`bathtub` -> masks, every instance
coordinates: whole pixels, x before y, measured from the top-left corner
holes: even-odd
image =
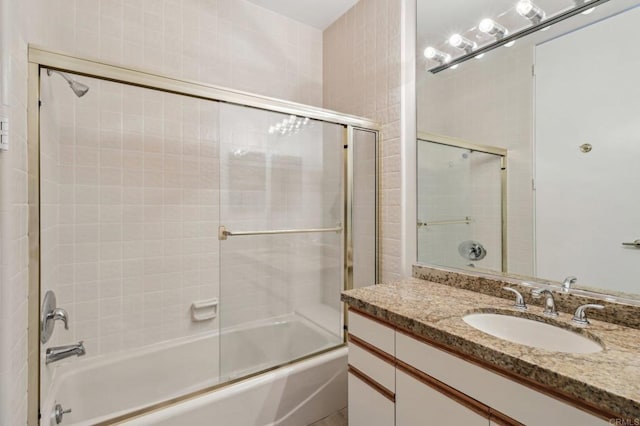
[[[339,338],[300,316],[290,315],[231,329],[153,346],[124,354],[72,360],[57,367],[47,397],[43,402],[41,425],[56,425],[51,415],[56,402],[73,411],[65,415],[61,425],[83,426],[109,423],[113,419],[232,380],[237,382],[155,410],[122,423],[129,425],[171,425],[244,426],[285,425],[300,426],[312,423],[346,406],[346,347],[329,350],[341,344]],[[243,380],[239,379],[271,367],[323,350],[328,352]]]

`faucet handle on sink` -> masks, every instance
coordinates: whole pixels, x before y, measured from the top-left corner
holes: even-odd
[[[586,304],[578,307],[576,310],[572,319],[572,323],[573,322],[577,324],[586,326],[590,323],[587,318],[586,313],[586,309],[604,309],[604,306],[599,304]]]
[[[503,290],[506,290],[511,292],[515,294],[516,298],[515,304],[513,305],[516,309],[521,310],[523,311],[528,309],[528,308],[521,293],[517,290],[513,288],[507,287],[503,287]]]

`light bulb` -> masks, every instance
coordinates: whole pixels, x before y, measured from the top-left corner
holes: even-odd
[[[438,50],[430,46],[423,51],[425,58],[439,62],[441,64],[447,63],[451,61],[451,55]]]
[[[463,50],[468,54],[472,52],[477,46],[475,43],[459,34],[453,34],[449,39],[449,44],[454,47]]]
[[[478,27],[479,31],[489,35],[494,36],[497,40],[501,39],[508,34],[507,28],[489,18],[486,18],[481,21]]]
[[[511,41],[505,44],[504,47],[511,47],[515,44],[515,40],[513,41]]]
[[[584,5],[590,1],[591,0],[574,0],[575,6],[576,8]],[[595,7],[591,8],[590,8],[582,12],[582,14],[587,15],[591,13],[595,10]]]
[[[533,24],[537,24],[541,22],[545,18],[545,14],[543,10],[539,7],[529,0],[521,0],[516,4],[516,9],[517,13],[531,21]]]

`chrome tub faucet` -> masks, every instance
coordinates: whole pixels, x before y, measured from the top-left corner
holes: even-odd
[[[55,347],[47,348],[46,351],[46,359],[45,364],[49,364],[57,361],[65,359],[72,356],[82,356],[86,354],[85,347],[84,349],[83,341],[78,342],[80,343],[75,344]]]

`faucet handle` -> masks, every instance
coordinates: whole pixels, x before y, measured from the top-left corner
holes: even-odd
[[[68,414],[72,412],[72,409],[64,409],[61,404],[59,404],[59,403],[55,405],[54,410],[52,417],[54,417],[56,424],[60,424],[63,420],[64,414]]]
[[[585,326],[590,324],[587,318],[586,313],[586,309],[597,309],[601,310],[604,309],[604,306],[599,304],[586,304],[578,307],[575,312],[571,322],[575,322],[574,323]]]
[[[55,321],[57,320],[61,320],[64,324],[65,329],[67,330],[69,329],[68,322],[68,314],[65,309],[59,308],[55,308],[54,310],[50,311],[47,315],[47,320]]]
[[[513,305],[516,309],[521,310],[523,311],[528,309],[528,308],[521,293],[517,290],[513,288],[507,287],[503,287],[503,290],[509,291],[515,294],[516,298],[515,304]]]
[[[53,333],[56,320],[60,320],[64,323],[65,329],[69,330],[68,317],[68,313],[63,309],[57,307],[57,303],[55,295],[53,291],[50,290],[45,293],[41,309],[40,326],[40,340],[42,344],[47,343]]]

